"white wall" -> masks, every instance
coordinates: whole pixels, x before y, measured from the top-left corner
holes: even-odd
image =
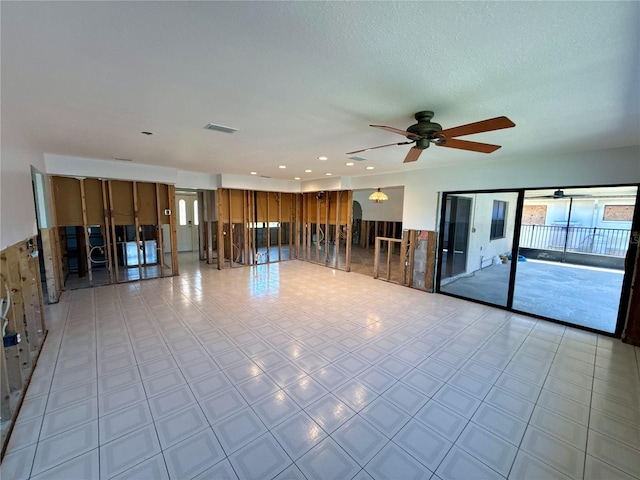
[[[511,252],[514,229],[517,197],[517,193],[483,193],[479,194],[462,195],[471,199],[471,215],[466,272],[472,272],[489,265],[492,259],[497,259],[498,255]],[[505,238],[490,240],[493,200],[507,201],[507,206],[505,222]]]
[[[369,195],[377,189],[356,190],[353,194],[353,200],[359,202],[362,208],[362,220],[402,222],[403,218],[404,187],[390,187],[381,189],[389,198],[388,200],[377,204],[367,199]]]
[[[173,184],[177,183],[178,169],[140,164],[122,161],[104,160],[49,154],[45,154],[46,174],[81,177],[104,178],[155,182]]]
[[[481,164],[477,166],[428,168],[399,174],[353,178],[353,189],[374,188],[386,185],[404,185],[403,228],[435,230],[436,226],[439,192],[463,190],[552,187],[625,184],[640,183],[640,147],[625,147],[601,151],[593,151],[560,155],[544,155],[515,159],[507,162]],[[419,160],[428,163],[428,158]]]
[[[2,121],[2,245],[7,246],[33,234],[35,221],[29,168],[30,164],[49,174],[54,174],[103,178],[116,178],[177,184],[184,188],[233,188],[290,192],[350,189],[357,190],[404,186],[402,214],[403,227],[408,229],[435,230],[438,211],[439,192],[481,189],[560,187],[640,183],[640,147],[631,147],[558,155],[541,154],[498,163],[483,163],[476,166],[428,168],[428,157],[420,159],[426,169],[358,177],[330,177],[302,182],[290,180],[267,179],[253,176],[200,174],[196,172],[182,172],[176,169],[116,161],[106,161],[46,154],[43,166],[42,154],[23,145],[17,136],[9,132]],[[4,199],[11,199],[9,207]]]
[[[233,175],[229,174],[220,174],[218,182],[220,188],[239,189],[281,192],[300,192],[300,182],[293,180],[287,180],[267,178],[256,176]]]
[[[28,145],[18,133],[12,130],[9,119],[3,118],[1,132],[2,142],[0,152],[1,159],[0,170],[0,251],[27,238],[37,234],[37,228],[30,165],[43,173],[45,169],[42,153]]]

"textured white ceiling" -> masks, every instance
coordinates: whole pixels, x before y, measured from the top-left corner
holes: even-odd
[[[2,123],[9,122],[43,152],[106,159],[125,156],[137,162],[211,173],[247,174],[251,171],[276,178],[320,178],[327,172],[349,176],[490,161],[505,161],[522,155],[559,153],[635,145],[640,143],[640,2],[68,2],[1,2],[1,63]],[[505,114],[517,124],[516,128],[464,138],[503,145],[503,149],[490,155],[432,147],[415,164],[401,164],[409,145],[363,153],[368,160],[346,168],[346,151],[404,140],[400,136],[368,127],[371,122],[404,129],[413,123],[413,112],[428,109],[436,111],[435,121],[447,128]],[[231,136],[202,129],[209,121],[240,129]],[[154,132],[152,137],[142,136],[141,130]],[[316,160],[321,154],[330,157],[326,162]]]

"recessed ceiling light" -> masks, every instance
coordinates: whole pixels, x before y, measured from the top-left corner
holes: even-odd
[[[324,161],[328,160],[328,157],[324,156],[320,156],[319,155],[318,160]]]
[[[294,180],[299,180],[302,178],[298,177],[294,177]]]
[[[372,166],[367,166],[366,169],[368,170],[372,170],[375,168]]]
[[[344,164],[347,166],[354,166],[354,163],[352,162],[348,162]]]
[[[153,133],[148,131],[142,131],[141,133],[144,135],[148,136],[153,135]]]
[[[279,165],[278,169],[279,168],[281,169],[285,169],[287,168],[286,165]]]
[[[249,173],[252,175],[257,175],[257,172],[253,171]]]
[[[311,169],[307,169],[306,168],[305,173],[310,173],[313,171]]]
[[[333,174],[331,173],[325,173],[326,176],[330,176]]]

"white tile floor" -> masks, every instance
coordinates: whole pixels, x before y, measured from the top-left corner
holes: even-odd
[[[2,479],[228,479],[291,479],[530,478],[619,479],[640,478],[640,381],[638,371],[640,350],[619,341],[444,296],[434,295],[297,261],[221,271],[187,262],[180,277],[67,292],[59,304],[48,307],[49,334],[1,468]]]

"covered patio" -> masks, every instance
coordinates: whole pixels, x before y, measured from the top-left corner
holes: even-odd
[[[624,271],[533,260],[528,260],[523,262],[518,262],[513,307],[516,310],[543,316],[585,327],[611,333],[615,331]],[[460,276],[440,288],[442,292],[482,301],[506,307],[510,267],[510,263],[490,266],[466,276]]]

